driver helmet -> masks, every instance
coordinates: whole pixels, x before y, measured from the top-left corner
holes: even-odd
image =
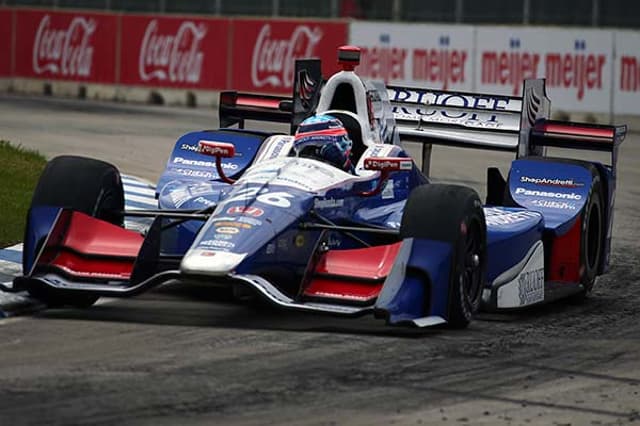
[[[348,172],[352,171],[351,157],[352,142],[344,126],[340,120],[330,115],[320,114],[306,119],[299,125],[294,138],[293,151],[296,156],[316,159],[332,165]]]

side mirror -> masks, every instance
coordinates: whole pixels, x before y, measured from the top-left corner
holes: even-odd
[[[376,187],[370,191],[365,191],[360,193],[361,196],[372,196],[377,194],[381,191],[384,184],[387,180],[390,173],[398,171],[410,171],[413,167],[413,160],[409,158],[399,157],[369,157],[364,159],[364,169],[369,170],[380,171],[381,173]]]
[[[233,144],[225,142],[220,142],[204,140],[199,140],[198,145],[201,154],[216,157],[216,169],[219,176],[224,182],[231,184],[236,181],[226,176],[223,170],[221,162],[221,158],[231,158],[235,156],[235,147]]]

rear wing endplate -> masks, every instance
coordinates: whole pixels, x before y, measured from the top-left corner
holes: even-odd
[[[219,106],[219,118],[221,127],[229,127],[237,124],[240,128],[244,128],[244,120],[266,121],[284,123],[290,123],[292,133],[296,129],[300,122],[313,114],[319,101],[320,93],[323,82],[321,71],[321,63],[319,59],[304,59],[295,61],[293,92],[292,97],[254,94],[231,91],[221,92]]]

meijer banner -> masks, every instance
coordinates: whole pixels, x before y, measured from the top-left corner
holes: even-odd
[[[613,114],[640,114],[640,33],[629,31],[617,31],[615,35],[616,59],[614,70],[614,95]]]
[[[476,37],[475,91],[514,95],[521,95],[523,78],[546,78],[548,93],[554,108],[580,112],[609,112],[612,93],[611,89],[613,73],[613,33],[609,31],[595,30],[566,30],[547,28],[534,28],[498,27],[488,28],[478,27]]]
[[[472,80],[474,28],[469,26],[352,22],[350,29],[350,43],[362,47],[361,64],[356,70],[362,77],[385,81],[390,84],[467,91],[472,89]]]

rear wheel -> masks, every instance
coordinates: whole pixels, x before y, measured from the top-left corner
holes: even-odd
[[[414,237],[448,242],[452,244],[451,267],[449,277],[449,315],[448,326],[455,328],[465,328],[479,308],[486,277],[486,224],[481,202],[477,193],[471,188],[454,185],[429,184],[414,189],[407,202],[403,216],[400,233],[402,238]]]
[[[603,247],[605,238],[604,213],[603,209],[604,203],[604,197],[601,180],[597,170],[593,178],[588,198],[583,211],[582,220],[580,250],[580,282],[583,288],[580,292],[571,297],[571,301],[576,302],[580,302],[588,296],[593,288],[597,275],[603,252]]]
[[[123,217],[121,212],[124,208],[124,193],[119,172],[115,166],[99,160],[75,156],[59,156],[48,162],[38,182],[32,198],[31,207],[44,205],[69,208],[120,226],[123,222]],[[30,295],[50,306],[56,306],[69,305],[77,307],[88,307],[92,305],[98,300],[98,296],[44,287],[35,287],[28,290]]]

